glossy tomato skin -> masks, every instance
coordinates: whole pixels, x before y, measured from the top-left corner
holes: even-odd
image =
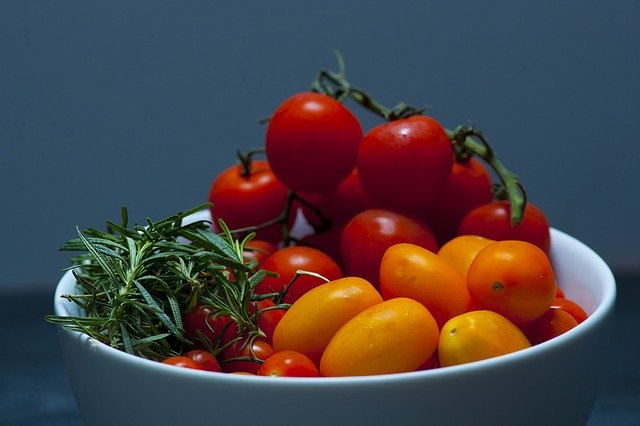
[[[199,342],[198,337],[201,332],[211,343],[214,349],[225,345],[238,336],[238,329],[237,325],[230,317],[221,315],[216,315],[214,309],[203,304],[198,303],[193,309],[182,316],[182,320],[185,332],[185,337],[193,342],[196,347],[203,346]]]
[[[317,273],[331,281],[342,277],[343,273],[338,264],[326,254],[314,248],[302,246],[290,246],[279,249],[264,262],[263,269],[280,274],[276,277],[268,276],[255,287],[255,292],[261,294],[278,292],[289,283],[299,270]],[[317,277],[308,275],[300,275],[289,288],[283,300],[284,303],[293,303],[309,290],[325,282],[325,281]]]
[[[517,240],[503,240],[492,243],[481,249],[470,264],[467,274],[467,286],[470,294],[475,304],[483,309],[494,311],[505,317],[515,324],[520,325],[535,320],[543,315],[550,307],[555,297],[557,285],[552,265],[547,255],[538,247],[528,242]]]
[[[190,359],[200,366],[200,368],[207,371],[216,372],[221,372],[221,368],[219,363],[216,357],[211,353],[205,350],[190,350],[182,355]]]
[[[266,134],[265,145],[268,159],[276,176],[288,187],[295,191],[314,193],[321,193],[331,190],[350,174],[356,164],[358,150],[362,137],[362,128],[356,117],[343,105],[328,95],[310,92],[303,92],[292,96],[284,101],[276,110],[270,119]]]
[[[508,201],[494,201],[480,206],[468,212],[462,220],[458,229],[458,235],[477,235],[496,240],[519,240],[531,243],[542,249],[545,253],[549,255],[551,243],[549,223],[544,214],[538,207],[531,203],[526,204],[522,223],[513,227],[510,222],[510,206]]]
[[[379,281],[380,265],[385,251],[393,245],[400,243],[411,243],[422,247],[433,252],[437,251],[438,247],[432,232],[427,224],[405,215],[388,210],[378,209],[370,209],[358,214],[348,223],[343,231],[340,242],[341,255],[347,275],[362,277],[379,289]]]
[[[499,356],[525,349],[531,346],[530,342],[519,328],[505,317],[495,312],[487,310],[476,310],[462,314],[451,319],[443,326],[440,334],[438,348],[439,362],[442,367],[457,365],[481,360]]]
[[[418,215],[422,215],[440,200],[450,177],[454,158],[452,146],[442,126],[433,118],[421,114],[407,118],[388,122],[375,127],[366,134],[359,149],[357,166],[363,188],[371,198],[385,208]]]
[[[346,277],[319,286],[306,293],[291,306],[278,325],[273,335],[273,346],[277,351],[292,350],[302,353],[317,363],[330,340],[341,327],[357,314],[370,307],[382,302],[382,298],[378,291],[366,280],[356,277]]]
[[[258,372],[258,375],[264,376],[281,377],[319,377],[318,368],[309,358],[302,354],[294,351],[280,351],[273,354],[264,362]]]
[[[259,329],[265,334],[265,338],[267,342],[272,342],[274,331],[280,321],[287,311],[286,309],[282,309],[276,308],[276,302],[272,299],[264,299],[259,301],[254,302],[251,309],[251,314],[257,311],[257,321]]]
[[[381,294],[385,300],[401,297],[407,297],[422,303],[434,317],[439,327],[451,318],[467,311],[470,305],[470,297],[465,278],[458,270],[437,254],[413,244],[401,243],[392,246],[385,252],[380,268],[380,280]]]
[[[212,203],[211,213],[215,228],[221,218],[231,230],[238,229],[261,224],[278,216],[284,209],[287,196],[287,189],[274,175],[268,162],[263,160],[253,160],[251,164],[249,175],[243,175],[243,167],[239,165],[231,166],[219,174],[212,183],[207,200]],[[257,231],[257,238],[276,244],[282,240],[282,231],[279,223]]]
[[[194,361],[190,358],[183,356],[173,356],[160,361],[164,364],[185,368],[188,368],[198,370],[204,370],[198,363]]]
[[[478,206],[491,202],[492,198],[492,191],[491,176],[483,164],[475,158],[472,157],[466,160],[457,161],[453,163],[451,176],[440,201],[427,212],[427,221],[431,227],[440,246],[457,235],[459,224],[467,213]]]
[[[428,360],[437,349],[439,330],[435,320],[428,310],[420,303],[410,298],[394,298],[375,305],[359,313],[338,330],[323,353],[320,363],[320,371],[323,376],[345,376],[368,375],[407,372],[416,370]]]
[[[271,345],[263,340],[255,339],[250,342],[242,339],[233,343],[223,351],[221,355],[222,363],[221,367],[223,372],[230,373],[244,372],[248,373],[257,374],[263,362],[272,355],[274,351]],[[252,358],[256,361],[235,359],[240,357],[245,358]]]

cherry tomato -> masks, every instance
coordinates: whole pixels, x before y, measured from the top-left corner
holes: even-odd
[[[564,310],[551,308],[540,317],[522,327],[522,330],[533,346],[549,340],[562,334],[578,325],[578,323],[575,318]]]
[[[267,258],[277,250],[277,246],[270,242],[262,240],[254,239],[245,244],[245,249],[243,254],[245,261],[249,262],[254,261],[256,264],[256,269],[265,262]]]
[[[303,353],[315,362],[319,362],[322,353],[333,336],[347,321],[365,309],[382,302],[382,298],[375,288],[366,280],[356,277],[347,277],[323,284],[311,290],[299,298],[289,309],[276,327],[273,337],[273,346],[276,351],[291,350]]]
[[[267,161],[260,160],[253,160],[249,172],[245,174],[243,165],[233,165],[222,172],[216,177],[211,186],[208,199],[213,205],[211,212],[215,228],[219,219],[223,220],[229,228],[233,230],[258,225],[275,218],[282,213],[286,203],[287,189],[273,174]],[[257,231],[256,237],[276,244],[282,240],[282,231],[279,223]]]
[[[407,297],[422,303],[431,313],[440,327],[449,319],[465,312],[469,309],[470,299],[465,278],[460,272],[436,254],[424,248],[412,244],[402,243],[391,246],[384,254],[380,268],[380,284],[382,296],[386,300],[398,297]]]
[[[549,255],[550,249],[550,226],[542,211],[532,203],[527,203],[525,208],[523,222],[516,226],[511,226],[510,219],[510,204],[506,201],[495,201],[479,206],[469,212],[462,220],[458,229],[458,235],[477,235],[496,240],[520,240],[529,242],[537,246]]]
[[[497,312],[518,325],[537,319],[548,310],[555,296],[557,284],[552,266],[546,254],[538,247],[528,242],[513,240],[505,240],[492,243],[480,250],[470,265],[467,276],[467,284],[470,295],[482,309],[487,309]]]
[[[322,376],[350,376],[395,373],[414,371],[426,362],[437,349],[439,329],[432,315],[420,302],[407,298],[395,298],[377,304],[359,313],[338,330],[327,346],[321,358],[320,369]]]
[[[488,238],[472,235],[462,235],[453,238],[440,247],[437,255],[444,259],[465,276],[466,279],[469,266],[479,251],[496,240],[488,239]]]
[[[490,358],[510,353],[530,347],[530,343],[520,329],[506,318],[495,312],[486,310],[478,310],[465,313],[449,320],[441,330],[438,347],[439,361],[442,367],[457,365]]]
[[[186,338],[193,341],[197,346],[201,346],[198,342],[200,332],[210,341],[214,348],[224,346],[232,340],[237,337],[238,331],[237,325],[230,317],[222,315],[216,315],[215,310],[208,306],[198,303],[193,309],[182,316],[182,320]]]
[[[370,209],[356,215],[346,226],[342,234],[340,242],[341,257],[345,267],[345,274],[353,276],[358,276],[367,280],[379,289],[379,274],[381,261],[386,250],[394,244],[403,243],[410,243],[418,245],[434,252],[437,251],[437,245],[434,237],[428,225],[405,215],[382,209]]]
[[[265,376],[290,377],[318,377],[319,373],[317,367],[309,358],[302,354],[294,351],[283,351],[276,352],[272,355],[263,363],[258,372],[258,375]]]
[[[272,355],[274,351],[271,345],[264,341],[259,339],[255,339],[250,342],[244,339],[240,339],[229,346],[224,350],[221,356],[222,364],[222,371],[227,373],[236,372],[245,372],[257,374],[263,362]],[[254,360],[234,360],[234,358],[248,358]]]
[[[266,260],[262,266],[263,269],[277,273],[279,277],[268,276],[256,286],[255,292],[262,294],[274,292],[278,292],[290,283],[298,270],[302,270],[317,273],[331,281],[343,277],[342,271],[336,262],[324,253],[314,248],[302,246],[290,246],[279,249]],[[284,303],[292,303],[309,290],[325,282],[325,281],[317,277],[309,275],[300,275],[289,288],[283,300]]]
[[[200,369],[213,372],[221,372],[221,368],[219,363],[216,357],[211,353],[205,350],[192,350],[183,354],[183,356],[190,359],[200,366]]]
[[[457,235],[459,224],[467,213],[478,206],[488,203],[492,200],[491,176],[482,163],[475,158],[472,157],[466,160],[454,162],[450,179],[440,200],[427,214],[428,222],[436,237],[440,246]]]
[[[275,329],[282,318],[287,311],[286,309],[282,309],[276,308],[276,304],[273,299],[264,299],[253,303],[249,313],[253,313],[257,311],[258,315],[257,320],[259,329],[265,334],[265,338],[268,342],[272,342],[273,338],[273,334]]]
[[[300,245],[314,248],[319,250],[331,257],[340,267],[343,272],[345,269],[340,250],[340,239],[346,224],[338,225],[333,224],[329,230],[318,233],[312,233],[303,237],[300,241]]]
[[[298,196],[319,210],[325,218],[331,221],[332,226],[344,225],[358,213],[375,207],[375,203],[363,189],[360,180],[357,169],[354,169],[347,178],[340,182],[336,188],[328,192],[320,194],[313,194],[297,193]],[[305,217],[310,224],[315,225],[321,224],[316,214],[308,207],[302,205],[302,210]]]
[[[184,368],[188,368],[198,370],[204,369],[197,363],[190,358],[183,356],[174,356],[162,360],[163,364],[171,365]]]
[[[551,305],[551,308],[560,309],[570,314],[578,323],[582,323],[583,321],[587,319],[588,315],[581,306],[572,300],[568,299],[564,297],[555,297]]]
[[[358,148],[362,139],[362,128],[356,117],[339,102],[327,95],[310,92],[305,92],[294,95],[283,102],[276,110],[270,119],[266,134],[266,147],[267,157],[276,176],[288,187],[297,192],[320,193],[328,191],[334,188],[351,173],[356,164]]]
[[[454,156],[452,147],[442,126],[433,118],[422,115],[418,115],[381,124],[369,131],[363,139],[359,150],[357,167],[362,185],[371,198],[385,208],[421,215],[438,202],[443,194],[451,174]]]

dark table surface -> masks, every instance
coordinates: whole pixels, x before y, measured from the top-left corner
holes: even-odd
[[[43,425],[52,426],[61,425],[70,426],[83,424],[67,379],[58,342],[56,327],[43,321],[43,316],[52,313],[52,292],[0,294],[0,339],[4,348],[0,353],[0,425]],[[616,316],[610,343],[609,356],[604,379],[588,425],[640,425],[640,275],[617,276],[618,292]]]

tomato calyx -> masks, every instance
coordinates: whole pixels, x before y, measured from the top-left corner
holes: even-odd
[[[494,197],[498,196],[509,201],[511,214],[510,220],[512,226],[520,225],[524,217],[524,210],[526,206],[526,192],[517,175],[504,166],[504,164],[497,157],[494,150],[481,131],[472,126],[459,126],[452,130],[446,130],[448,136],[453,146],[457,158],[467,158],[472,155],[476,155],[483,159],[497,174],[501,182],[501,186],[494,188]]]
[[[243,153],[243,152],[239,150],[235,153],[240,164],[240,175],[246,178],[251,175],[252,167],[251,168],[254,155],[261,154],[265,153],[265,148],[263,147],[256,148],[250,149]]]

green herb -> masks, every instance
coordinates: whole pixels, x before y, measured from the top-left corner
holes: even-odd
[[[138,225],[128,228],[128,210],[123,207],[120,225],[108,221],[106,233],[92,228],[82,231],[77,228],[78,237],[62,245],[61,250],[81,253],[73,258],[71,267],[77,283],[77,293],[61,296],[76,303],[83,311],[83,316],[46,316],[49,322],[59,324],[66,329],[82,332],[99,341],[137,356],[158,360],[180,353],[185,345],[191,343],[184,336],[181,316],[200,302],[215,308],[216,314],[230,316],[238,325],[239,335],[254,337],[262,334],[258,327],[255,315],[249,314],[254,288],[269,272],[252,273],[253,264],[245,264],[243,258],[244,245],[255,235],[251,233],[241,241],[233,238],[230,230],[221,222],[222,235],[212,232],[208,221],[184,222],[187,216],[210,207],[208,203],[178,214],[154,223],[148,218],[146,226]],[[213,342],[202,342],[209,346]],[[235,278],[229,281],[230,274]]]

